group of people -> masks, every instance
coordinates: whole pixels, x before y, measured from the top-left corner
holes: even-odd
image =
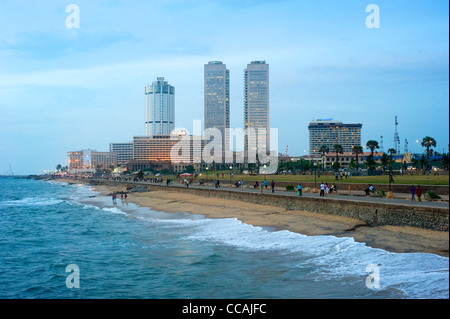
[[[412,196],[412,201],[415,201],[415,195],[417,195],[418,201],[421,201],[421,197],[423,192],[421,186],[419,185],[418,184],[417,189],[413,184],[410,189],[410,192]]]
[[[334,184],[330,186],[329,187],[328,183],[324,183],[322,182],[320,186],[320,196],[323,196],[323,198],[326,194],[334,192],[337,192],[337,189],[335,185]]]
[[[117,203],[116,199],[117,201],[117,196],[119,193],[122,201],[123,201],[127,199],[127,192],[113,192],[111,196],[112,196],[112,200],[115,205]]]

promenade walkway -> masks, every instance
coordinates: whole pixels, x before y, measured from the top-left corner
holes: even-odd
[[[411,201],[411,194],[401,193],[394,193],[392,198],[382,198],[374,196],[365,196],[363,191],[352,191],[349,196],[349,191],[341,190],[336,193],[327,194],[325,197],[320,197],[318,193],[303,192],[303,197],[314,197],[321,198],[324,200],[334,199],[335,200],[380,203],[409,206],[409,207],[414,206],[440,208],[449,209],[449,196],[441,195],[441,201],[425,201],[422,196],[422,200],[420,203],[416,197],[416,201]],[[261,193],[265,195],[272,195],[271,188],[260,190],[260,188],[255,189],[250,185],[244,185],[244,187],[228,187],[228,184],[224,185],[216,189],[213,183],[209,183],[209,185],[200,185],[197,183],[189,184],[189,188],[200,189],[209,189],[219,191],[244,192],[255,193]],[[136,182],[117,182],[120,183],[129,183],[139,185],[155,185],[163,187],[170,187],[187,188],[185,184],[181,184],[177,181],[174,181],[171,185],[167,186],[166,183]],[[298,197],[297,191],[291,191],[281,190],[276,187],[273,194],[278,195]]]

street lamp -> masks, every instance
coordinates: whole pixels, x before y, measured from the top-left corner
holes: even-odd
[[[264,173],[265,177],[265,182],[266,180],[266,170],[265,170],[267,167],[267,165],[265,165],[263,166],[264,170],[265,175]]]
[[[233,167],[231,165],[229,166],[230,172],[230,184],[229,182],[231,188],[231,176]]]
[[[206,167],[206,172],[207,180],[207,184],[209,180],[208,177],[208,173],[209,167]]]
[[[316,187],[317,179],[317,162],[314,162],[313,165],[314,165],[315,177],[315,183],[314,192],[317,192],[317,185]]]

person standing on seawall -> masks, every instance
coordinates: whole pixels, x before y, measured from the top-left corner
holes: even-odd
[[[410,189],[410,192],[412,196],[412,199],[410,200],[415,201],[415,197],[416,189],[413,184]]]
[[[322,182],[320,186],[320,196],[325,196],[325,193],[324,195],[325,191],[325,186],[323,182]]]

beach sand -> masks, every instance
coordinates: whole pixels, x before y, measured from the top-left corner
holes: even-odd
[[[286,230],[310,236],[323,235],[331,235],[341,237],[352,237],[358,242],[362,242],[371,247],[399,253],[431,253],[447,257],[449,256],[449,233],[410,227],[387,226],[371,227],[364,226],[360,220],[340,216],[301,211],[286,210],[280,207],[254,204],[242,201],[211,198],[176,192],[156,191],[139,193],[129,193],[127,200],[143,207],[149,207],[157,211],[162,211],[170,213],[181,212],[204,215],[210,218],[236,218],[242,222],[256,226],[272,227],[276,230]],[[119,191],[126,191],[124,186],[113,186],[95,185],[95,189],[104,195]]]

